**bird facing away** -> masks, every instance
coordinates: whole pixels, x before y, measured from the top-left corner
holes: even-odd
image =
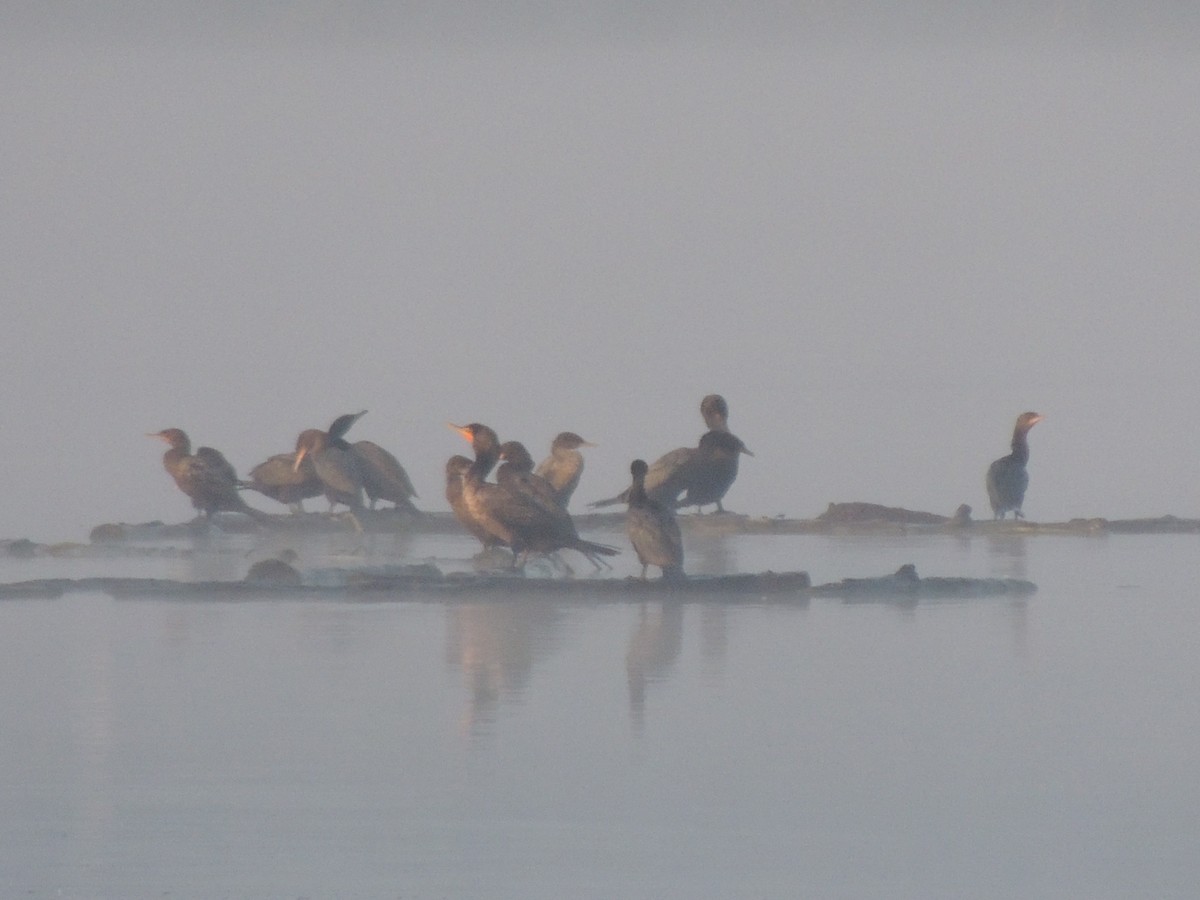
[[[542,499],[531,489],[527,490],[520,482],[537,477],[511,469],[505,476],[505,483],[488,483],[485,478],[500,457],[500,443],[495,431],[486,425],[472,423],[465,426],[450,425],[472,444],[476,459],[463,477],[463,496],[469,515],[500,541],[511,547],[514,553],[513,568],[522,567],[530,552],[550,554],[559,549],[573,549],[584,555],[599,569],[603,564],[599,557],[618,554],[616,549],[580,539],[569,514],[555,503]]]
[[[562,507],[566,508],[580,480],[584,466],[584,458],[577,448],[597,446],[573,432],[561,432],[553,439],[550,455],[539,464],[534,474],[543,478],[551,484]]]
[[[987,471],[986,486],[995,519],[1003,519],[1006,512],[1012,511],[1016,519],[1024,518],[1022,510],[1023,500],[1028,484],[1028,473],[1026,468],[1029,458],[1028,431],[1045,417],[1034,412],[1024,412],[1017,418],[1012,437],[1010,454],[994,461]]]
[[[709,430],[722,431],[728,431],[728,418],[729,414],[727,402],[720,394],[709,394],[702,399],[700,407],[701,414]]]
[[[238,493],[238,480],[234,468],[220,452],[210,447],[201,447],[192,455],[190,441],[185,432],[176,427],[147,435],[166,442],[169,446],[162,459],[164,468],[182,492],[190,498],[193,506],[207,518],[220,511],[242,512],[258,520],[269,519],[266,515],[249,507]]]
[[[642,580],[646,578],[647,568],[651,565],[660,567],[663,579],[678,579],[683,577],[683,550],[680,530],[672,510],[653,500],[646,493],[644,484],[648,469],[646,462],[637,458],[631,464],[632,485],[629,490],[628,510],[626,520],[626,531],[642,566]]]

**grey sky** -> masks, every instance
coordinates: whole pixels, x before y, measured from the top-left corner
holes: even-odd
[[[696,441],[699,397],[718,390],[731,402],[731,425],[753,450],[726,505],[749,513],[812,516],[832,500],[868,500],[947,512],[963,501],[985,515],[984,468],[1006,450],[1013,419],[1026,408],[1048,415],[1033,433],[1027,513],[1034,519],[1200,513],[1193,420],[1200,204],[1200,73],[1192,14],[1160,4],[1119,19],[1093,3],[1064,3],[1049,11],[1012,7],[971,22],[931,4],[916,14],[832,14],[820,3],[785,20],[776,10],[730,21],[716,6],[587,5],[544,26],[545,6],[510,5],[501,21],[467,3],[436,16],[418,4],[384,15],[371,3],[334,18],[319,5],[276,7],[248,16],[236,5],[7,5],[0,69],[3,163],[2,271],[6,488],[0,537],[77,538],[101,520],[185,519],[191,509],[158,466],[162,447],[141,435],[172,425],[224,451],[242,471],[342,412],[370,409],[352,434],[388,445],[405,463],[427,507],[441,509],[441,463],[465,447],[442,423],[480,419],[541,454],[557,430],[573,429],[596,442],[576,503],[608,495],[626,481],[628,461]]]

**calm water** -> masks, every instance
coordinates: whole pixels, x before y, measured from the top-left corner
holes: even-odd
[[[803,605],[597,604],[541,596],[472,603],[114,600],[103,594],[70,595],[58,601],[0,601],[0,864],[10,897],[1064,897],[1192,896],[1200,877],[1200,788],[1194,775],[1200,708],[1194,697],[1200,653],[1194,536],[998,539],[789,537],[694,540],[688,546],[692,571],[808,569],[816,581],[885,573],[912,561],[924,575],[1026,576],[1040,585],[1034,597],[917,604],[847,604],[822,598]],[[3,581],[57,573],[232,577],[246,568],[245,548],[219,544],[198,559],[3,561]],[[379,539],[368,548],[379,558],[462,557],[470,546],[456,539]],[[354,548],[336,543],[318,564],[355,564]]]

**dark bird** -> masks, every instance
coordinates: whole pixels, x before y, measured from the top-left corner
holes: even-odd
[[[220,511],[242,512],[260,521],[269,521],[269,516],[248,506],[238,493],[238,480],[234,468],[220,452],[210,447],[200,447],[192,455],[190,441],[185,432],[176,427],[147,435],[165,441],[169,446],[162,459],[164,468],[182,492],[190,498],[193,506],[207,518]]]
[[[696,447],[677,448],[658,458],[649,468],[645,480],[645,489],[650,499],[672,508],[716,504],[718,512],[724,512],[722,498],[737,477],[739,454],[754,455],[741,441],[728,431],[728,407],[724,398],[716,394],[711,394],[702,399],[700,411],[709,429],[700,439]],[[627,502],[630,494],[627,489],[616,496],[589,504],[592,509]]]
[[[677,579],[683,577],[683,550],[680,530],[672,510],[653,500],[647,495],[644,485],[648,467],[644,460],[637,459],[631,463],[632,484],[629,490],[628,509],[626,520],[626,531],[642,566],[642,579],[646,578],[647,568],[651,565],[660,567],[663,579]]]
[[[532,458],[523,443],[515,441],[508,441],[499,446],[499,459],[503,461],[496,473],[497,483],[513,490],[524,492],[535,499],[537,503],[547,509],[548,513],[557,516],[563,508],[559,501],[557,493],[549,481],[535,473]]]
[[[295,453],[275,454],[250,470],[248,480],[239,482],[239,488],[255,491],[276,501],[290,506],[294,512],[303,512],[303,500],[320,496],[323,492],[323,485],[316,476],[311,460],[305,459],[298,470],[295,466]]]
[[[500,457],[500,444],[494,430],[477,422],[464,426],[450,425],[471,443],[475,453],[475,460],[463,477],[463,497],[470,515],[491,534],[513,549],[514,555],[513,568],[522,566],[530,552],[551,554],[560,549],[573,549],[584,555],[599,569],[603,564],[599,556],[617,555],[615,548],[583,540],[579,536],[570,515],[555,502],[544,502],[535,492],[518,486],[517,482],[536,477],[519,472],[515,466],[505,477],[505,483],[489,483],[485,479]]]
[[[322,486],[322,490],[332,507],[337,504],[347,505],[352,511],[363,511],[362,485],[363,481],[359,459],[342,438],[345,430],[358,416],[354,416],[344,428],[335,428],[345,417],[340,417],[328,431],[308,429],[299,434],[296,444],[294,470],[299,471],[305,460],[310,460],[314,471]]]
[[[350,445],[352,452],[358,457],[363,486],[372,510],[378,500],[390,501],[398,509],[402,508],[412,513],[420,513],[411,498],[418,496],[404,468],[391,453],[374,442],[363,440]]]
[[[445,471],[446,482],[445,496],[457,521],[481,542],[485,550],[503,545],[501,539],[492,533],[471,513],[464,495],[464,479],[473,465],[472,460],[460,455],[456,455],[447,460]]]
[[[418,495],[407,473],[393,454],[374,442],[363,440],[350,444],[344,438],[351,426],[368,411],[363,410],[357,413],[339,416],[328,428],[329,446],[337,450],[348,452],[354,456],[360,482],[373,510],[378,500],[390,501],[397,508],[403,508],[413,513],[420,513],[410,499]]]
[[[726,431],[710,431],[701,437],[695,452],[677,474],[677,482],[684,488],[684,496],[674,502],[676,507],[696,506],[698,512],[703,505],[716,504],[717,512],[724,512],[721,500],[737,477],[740,454],[753,455],[740,439]]]
[[[549,482],[554,489],[560,505],[566,508],[580,480],[584,466],[584,458],[578,448],[596,446],[573,432],[562,432],[555,437],[552,443],[550,455],[540,463],[534,473]]]
[[[722,431],[728,431],[728,418],[729,414],[727,402],[720,394],[709,394],[702,399],[700,407],[701,414],[709,430]]]
[[[1012,437],[1010,454],[994,461],[987,470],[986,485],[995,519],[1003,519],[1007,511],[1012,511],[1016,519],[1024,518],[1021,507],[1028,484],[1028,473],[1026,468],[1029,458],[1028,431],[1045,417],[1033,412],[1025,412],[1017,418]]]

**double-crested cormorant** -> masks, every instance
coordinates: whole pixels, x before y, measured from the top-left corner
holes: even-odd
[[[456,455],[447,460],[445,471],[446,481],[445,496],[457,521],[481,542],[485,550],[503,545],[501,539],[487,530],[471,513],[464,495],[464,479],[473,465],[472,460],[460,455]]]
[[[248,480],[239,482],[239,488],[252,490],[292,507],[293,511],[303,512],[303,500],[320,496],[323,492],[322,482],[316,477],[311,461],[305,458],[298,470],[295,466],[295,452],[274,455],[250,470]]]
[[[322,486],[322,490],[332,507],[339,503],[347,506],[353,511],[361,511],[364,507],[362,496],[362,477],[358,458],[338,435],[316,429],[307,429],[297,437],[294,468],[298,471],[306,459],[311,460],[313,469]]]
[[[499,445],[499,459],[503,461],[496,473],[496,480],[499,485],[518,491],[523,491],[533,498],[550,513],[557,516],[562,508],[557,493],[549,481],[535,473],[533,461],[525,446],[521,442],[509,441]]]
[[[683,578],[683,556],[682,539],[679,527],[672,510],[652,500],[646,493],[644,484],[648,469],[646,462],[639,459],[631,463],[632,484],[629,490],[628,509],[626,520],[626,531],[642,566],[642,578],[645,579],[648,566],[652,565],[661,567],[663,579]]]
[[[171,476],[181,491],[191,498],[192,505],[208,519],[217,511],[242,512],[260,521],[269,521],[269,516],[248,506],[238,493],[238,480],[234,468],[220,452],[210,447],[201,447],[192,455],[190,441],[185,432],[176,427],[147,435],[165,441],[170,446],[162,458],[164,468]]]
[[[556,436],[552,443],[550,455],[539,464],[534,474],[546,479],[554,489],[560,505],[566,508],[579,482],[584,466],[584,459],[578,448],[596,446],[573,432],[562,432]]]
[[[701,414],[709,430],[722,431],[729,431],[727,422],[729,414],[727,402],[720,394],[709,394],[702,399],[700,407]]]
[[[696,447],[677,448],[658,458],[649,468],[645,480],[645,490],[650,498],[669,507],[700,506],[715,502],[718,512],[725,512],[721,500],[737,476],[739,454],[755,455],[728,430],[728,407],[724,398],[716,394],[711,394],[702,399],[700,411],[709,429],[700,439]],[[616,496],[589,504],[592,509],[627,502],[630,494],[627,489]]]
[[[490,483],[484,479],[500,456],[499,440],[492,429],[476,422],[465,426],[451,426],[473,445],[475,460],[463,477],[463,495],[469,515],[491,534],[514,550],[514,568],[522,565],[530,552],[551,553],[560,549],[573,549],[583,554],[599,569],[603,564],[599,557],[619,553],[616,549],[580,539],[569,514],[554,502],[543,502],[533,491],[520,488],[514,481],[527,477],[514,468],[511,475],[505,475],[506,484]]]
[[[411,500],[417,494],[404,468],[390,452],[371,441],[363,440],[351,444],[351,450],[358,456],[363,486],[373,510],[378,499],[392,502],[397,509],[402,508],[413,513],[420,512]]]
[[[397,508],[403,508],[414,513],[420,512],[411,501],[417,494],[407,473],[394,455],[376,443],[364,440],[350,444],[343,438],[348,431],[368,410],[363,410],[356,413],[339,416],[328,428],[329,445],[335,449],[351,453],[355,457],[359,480],[373,510],[378,500],[390,501]]]
[[[726,431],[710,431],[701,437],[696,451],[681,469],[678,480],[685,492],[683,497],[675,501],[675,507],[696,506],[698,511],[704,505],[715,503],[719,512],[724,512],[721,500],[737,477],[740,454],[753,455],[740,439]]]
[[[1027,436],[1030,429],[1045,417],[1034,412],[1025,412],[1017,418],[1011,442],[1012,453],[994,461],[989,467],[986,478],[986,485],[995,519],[1003,519],[1006,512],[1012,511],[1017,519],[1024,518],[1021,507],[1028,483],[1027,463],[1029,458]]]

